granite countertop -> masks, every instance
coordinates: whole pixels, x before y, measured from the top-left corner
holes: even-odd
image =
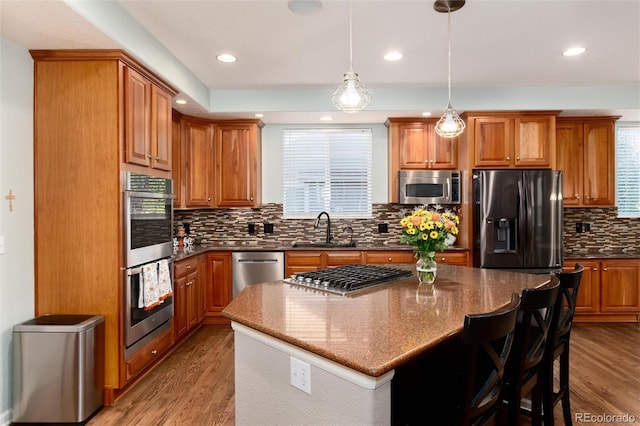
[[[360,292],[352,296],[342,296],[309,289],[278,281],[249,286],[224,309],[223,315],[234,321],[373,377],[378,377],[461,331],[466,313],[489,312],[507,304],[514,292],[520,294],[523,289],[541,286],[548,282],[549,276],[480,269],[439,264],[434,295],[417,294],[418,285],[417,278],[413,277]],[[414,265],[405,265],[412,269]]]

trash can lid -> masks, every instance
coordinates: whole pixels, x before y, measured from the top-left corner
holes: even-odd
[[[43,315],[13,326],[13,332],[81,332],[93,327],[104,321],[104,316],[100,315],[59,314],[53,315]]]

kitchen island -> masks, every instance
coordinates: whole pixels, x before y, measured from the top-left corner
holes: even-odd
[[[417,278],[412,277],[346,296],[342,296],[304,288],[278,281],[249,286],[223,311],[223,315],[230,319],[235,332],[235,360],[236,424],[389,424],[391,417],[391,381],[396,368],[462,331],[465,314],[489,312],[507,304],[514,292],[520,294],[523,289],[539,287],[549,282],[551,277],[446,265],[439,265],[435,292],[430,295],[420,294]],[[297,380],[302,390],[291,385],[292,380]]]

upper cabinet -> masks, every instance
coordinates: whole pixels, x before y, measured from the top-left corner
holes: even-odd
[[[470,159],[469,163],[472,167],[483,168],[508,168],[512,167],[555,168],[555,125],[557,112],[553,111],[543,112],[477,112],[465,114],[467,121],[467,134]]]
[[[228,122],[221,122],[216,125],[214,144],[215,170],[214,175],[216,189],[215,196],[217,207],[256,207],[261,205],[261,188],[259,184],[261,173],[261,123],[257,121],[232,121]]]
[[[563,190],[564,206],[569,207],[610,207],[615,205],[615,172],[614,149],[614,132],[615,122],[619,117],[610,116],[608,117],[565,117],[558,118],[556,126],[557,154],[557,168],[563,171]]]
[[[397,175],[399,170],[424,170],[428,169],[439,170],[454,170],[458,168],[458,138],[443,138],[436,134],[434,128],[438,119],[404,118],[389,118],[386,123],[388,128],[389,150],[389,184],[390,202],[398,202],[398,184]]]
[[[171,171],[172,163],[171,159],[172,155],[171,141],[172,131],[172,112],[171,105],[172,93],[155,84],[141,73],[129,67],[124,67],[124,98],[125,120],[124,155],[127,163],[143,166],[165,171]]]
[[[181,208],[250,207],[259,207],[261,203],[261,133],[262,121],[256,120],[212,121],[194,117],[185,116],[180,118],[179,123],[174,125],[174,132],[180,133],[179,148],[174,148],[174,152],[181,157],[174,159],[173,174],[174,186],[182,188],[181,194],[176,188],[176,200],[173,207]]]

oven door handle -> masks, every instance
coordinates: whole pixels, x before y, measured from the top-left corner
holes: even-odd
[[[142,273],[142,267],[138,267],[136,268],[130,268],[126,270],[126,272],[127,276],[131,276],[138,275]]]
[[[124,191],[125,196],[129,198],[144,198],[167,199],[174,199],[176,198],[175,194],[171,194],[157,193],[150,192],[128,191]]]

